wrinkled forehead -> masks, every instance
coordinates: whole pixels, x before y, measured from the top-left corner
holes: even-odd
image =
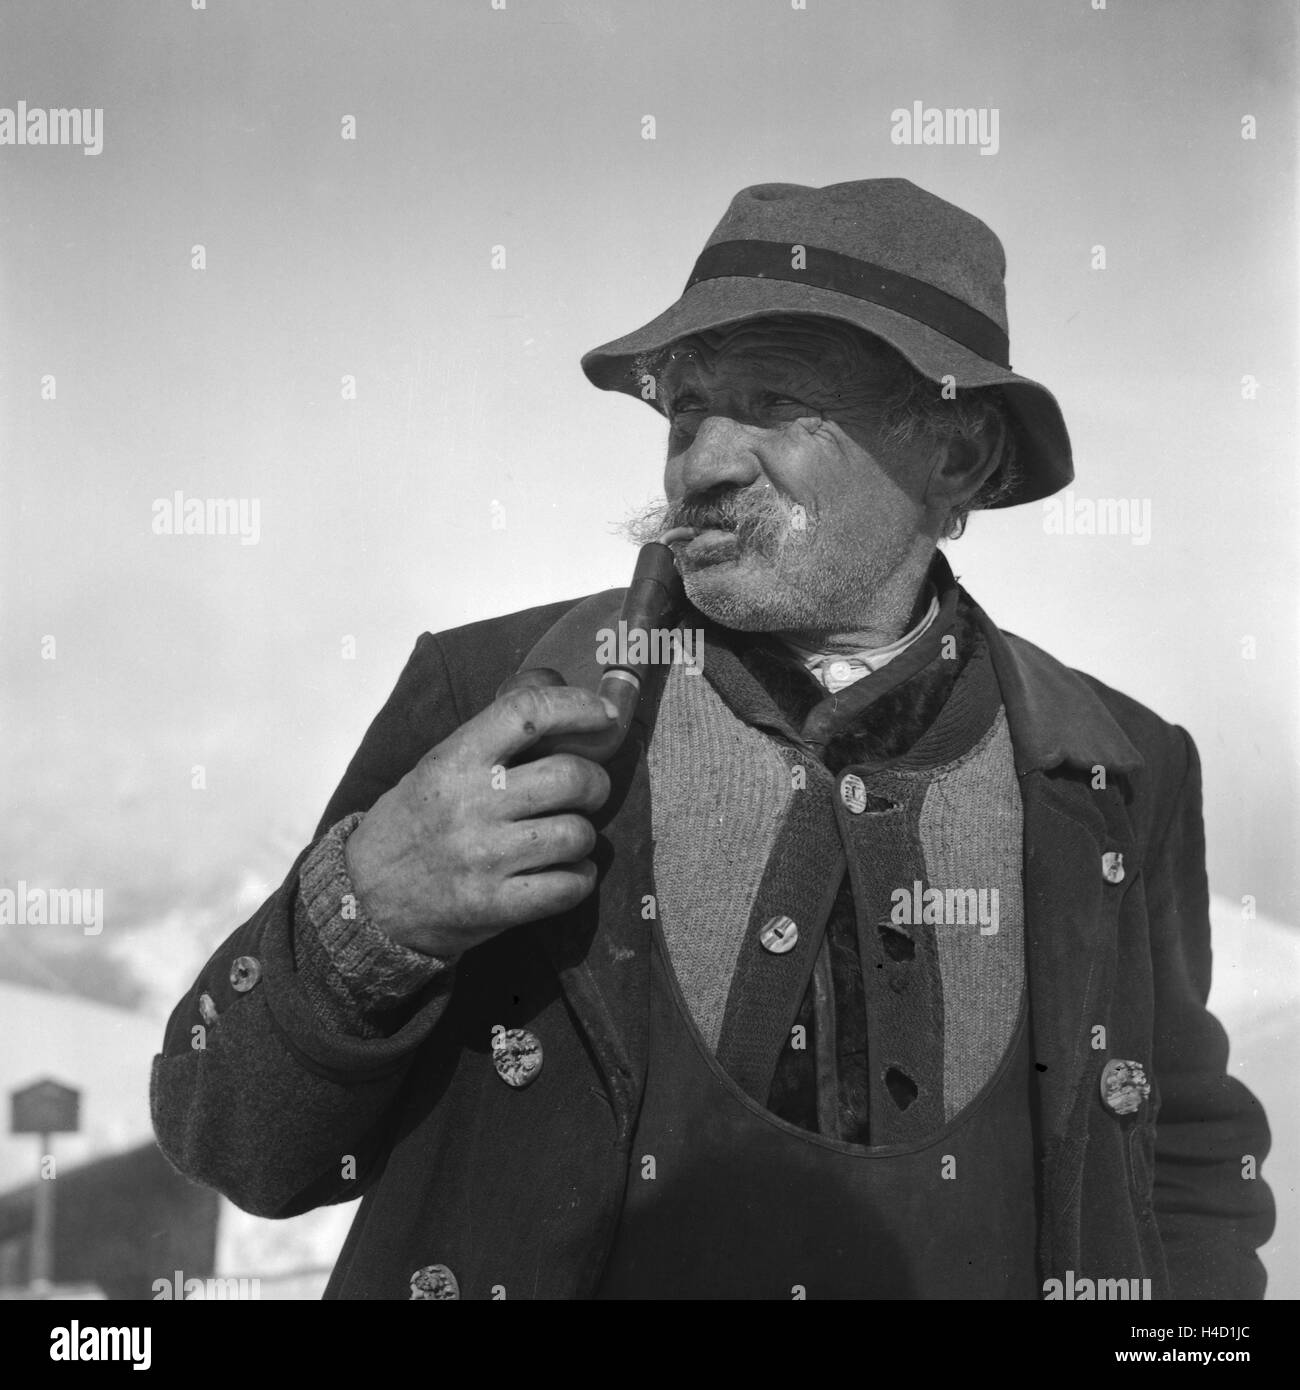
[[[817,379],[835,388],[854,381],[865,387],[893,376],[899,364],[896,354],[883,343],[852,325],[834,319],[809,315],[783,315],[758,318],[691,335],[673,342],[660,359],[658,375],[669,390],[679,383],[719,375]]]

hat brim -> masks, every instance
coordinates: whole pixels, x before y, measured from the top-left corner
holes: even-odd
[[[776,313],[812,314],[844,321],[883,339],[923,375],[936,382],[949,375],[957,388],[996,386],[1002,389],[1016,436],[1016,459],[1021,475],[1020,485],[997,506],[1014,506],[1048,497],[1069,484],[1074,475],[1068,432],[1056,398],[1042,385],[982,357],[943,334],[899,312],[838,292],[795,282],[753,277],[721,277],[696,283],[665,312],[633,332],[587,352],[580,361],[585,375],[599,389],[616,390],[643,399],[643,358],[657,354],[684,336]],[[647,402],[664,413],[657,396]]]

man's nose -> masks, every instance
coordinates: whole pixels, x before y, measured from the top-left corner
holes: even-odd
[[[689,495],[725,486],[741,488],[750,484],[760,475],[761,467],[756,452],[753,428],[723,415],[711,415],[701,423],[690,445],[679,457],[683,490]]]

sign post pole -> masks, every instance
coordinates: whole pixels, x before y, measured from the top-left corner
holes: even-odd
[[[32,1233],[30,1277],[33,1286],[47,1286],[52,1282],[55,1185],[54,1179],[46,1179],[43,1172],[45,1155],[50,1153],[50,1134],[44,1132],[39,1136],[38,1167],[34,1203],[34,1216]]]

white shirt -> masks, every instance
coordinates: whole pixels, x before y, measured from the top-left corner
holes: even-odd
[[[825,653],[782,639],[783,643],[801,662],[808,671],[829,693],[835,693],[885,666],[920,638],[932,624],[938,614],[940,605],[937,594],[932,594],[928,609],[918,624],[898,639],[884,646],[848,652]]]

